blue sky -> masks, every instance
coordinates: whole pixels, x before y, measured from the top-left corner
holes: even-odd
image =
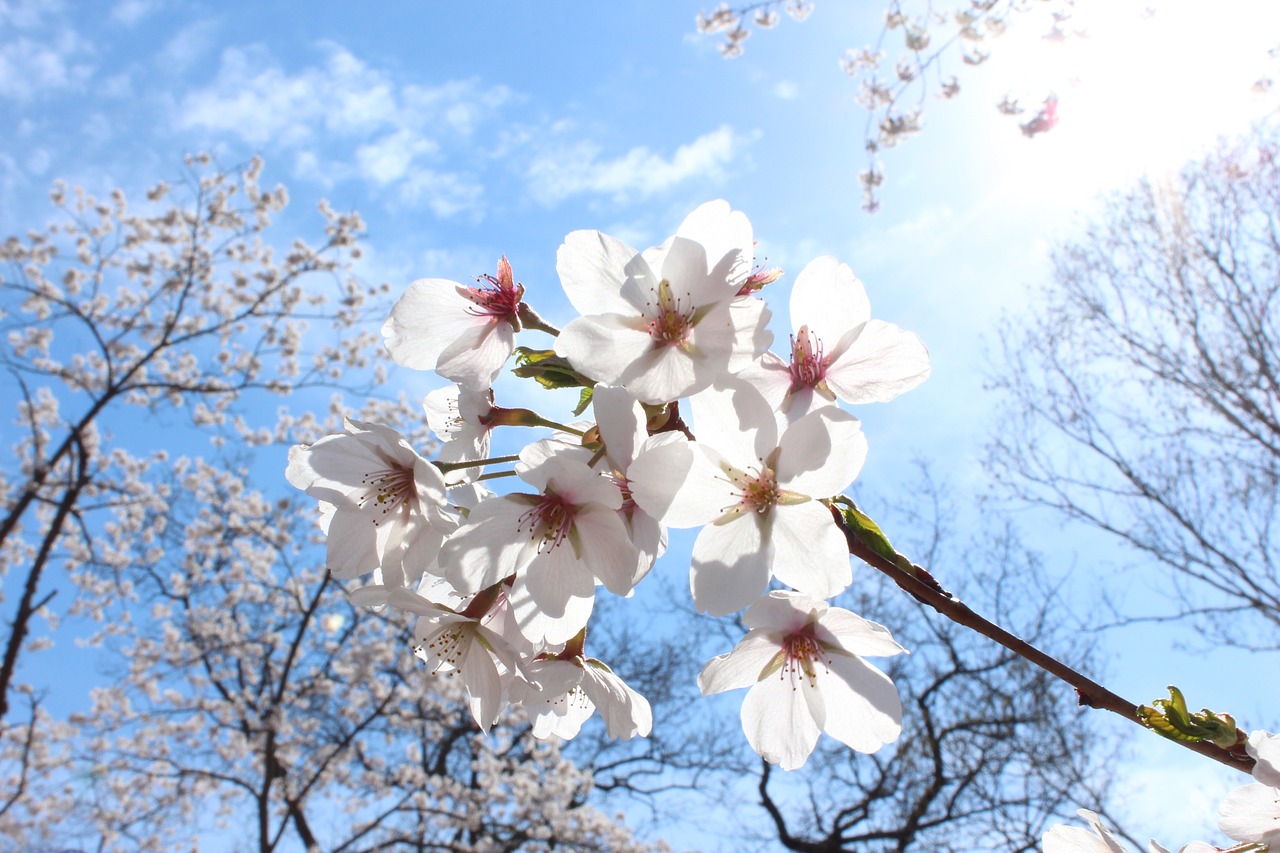
[[[1266,54],[1280,28],[1280,4],[1231,0],[1213,4],[1094,1],[1093,39],[1059,51],[1038,38],[1041,26],[1032,23],[998,41],[988,68],[960,69],[961,97],[947,104],[928,98],[925,133],[883,157],[888,171],[880,215],[859,211],[864,113],[855,103],[856,85],[838,69],[839,55],[876,39],[882,7],[875,2],[820,2],[811,19],[752,36],[742,59],[723,61],[715,40],[694,33],[695,3],[624,0],[588,4],[398,1],[217,2],[0,0],[0,232],[21,232],[48,216],[47,190],[55,177],[99,192],[119,184],[135,197],[154,181],[178,175],[183,153],[209,149],[228,164],[263,155],[267,182],[288,184],[293,202],[280,232],[313,230],[318,199],[362,212],[370,228],[360,275],[400,288],[419,277],[467,278],[493,270],[498,255],[507,254],[533,305],[555,322],[570,319],[555,276],[555,249],[571,229],[600,228],[640,248],[660,242],[700,202],[722,196],[751,218],[761,254],[793,275],[814,255],[833,254],[851,265],[867,286],[875,315],[916,331],[931,349],[935,373],[926,385],[888,406],[861,411],[872,450],[858,494],[871,505],[896,488],[910,459],[922,456],[961,489],[984,486],[977,456],[990,425],[991,401],[982,390],[984,340],[1002,314],[1026,307],[1029,286],[1047,276],[1047,249],[1087,213],[1097,193],[1149,169],[1173,168],[1208,142],[1275,108],[1275,97],[1252,94],[1249,84],[1280,64]],[[1276,693],[1259,700],[1238,658],[1183,679],[1202,703],[1247,704],[1250,718],[1275,705]],[[1062,92],[1060,127],[1030,141],[991,106],[1008,90],[1038,98],[1047,88]],[[1170,672],[1130,657],[1116,664],[1116,690],[1141,701],[1161,695]],[[1168,764],[1200,770],[1159,745],[1143,758],[1146,773]],[[786,278],[774,293],[775,333],[786,340]],[[414,396],[434,387],[426,377],[398,375]],[[1045,540],[1045,548],[1065,553],[1076,546]],[[1159,7],[1151,21],[1139,20],[1146,5]]]

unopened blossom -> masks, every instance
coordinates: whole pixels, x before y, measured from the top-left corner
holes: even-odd
[[[390,586],[412,585],[435,560],[445,537],[457,527],[445,500],[445,483],[438,469],[415,451],[398,432],[387,427],[347,419],[344,432],[327,436],[311,445],[296,445],[290,450],[286,476],[290,483],[322,502],[322,521],[327,534],[327,566],[336,577],[353,578],[379,570],[382,582]]]
[[[865,290],[849,267],[830,257],[819,257],[805,267],[792,287],[790,310],[793,329],[788,362],[770,352],[741,375],[761,390],[775,407],[785,410],[793,418],[839,399],[852,404],[888,401],[923,382],[931,372],[927,349],[916,335],[884,321],[870,319],[870,304]]]
[[[435,370],[445,378],[471,388],[488,388],[513,352],[516,332],[521,328],[518,314],[525,286],[515,282],[509,262],[503,257],[499,262],[497,276],[485,276],[474,287],[443,279],[421,279],[412,283],[396,304],[382,330],[387,349],[397,363],[419,370]]]
[[[505,689],[517,670],[517,655],[499,634],[484,626],[479,619],[468,617],[436,604],[409,589],[371,586],[355,590],[349,595],[353,603],[364,606],[385,605],[417,615],[414,652],[433,675],[459,679],[465,688],[469,707],[479,727],[486,732],[495,723],[504,706]]]
[[[864,661],[862,656],[893,656],[905,651],[883,627],[847,611],[794,592],[775,591],[748,608],[743,619],[750,631],[732,651],[710,660],[697,679],[704,696],[749,686],[741,711],[742,724],[750,745],[767,761],[790,771],[804,765],[823,731],[857,751],[871,753],[897,738],[901,730],[901,704],[891,679]]]
[[[652,729],[652,710],[647,700],[632,689],[603,662],[579,654],[533,661],[523,667],[525,682],[514,685],[513,690],[530,715],[534,737],[543,738],[554,735],[567,740],[576,736],[584,722],[598,708],[611,738],[628,739],[638,735],[646,738]]]
[[[689,395],[709,386],[718,375],[737,373],[761,355],[772,339],[766,328],[768,312],[761,299],[738,295],[749,278],[753,259],[752,229],[746,217],[721,200],[703,205],[688,216],[675,235],[660,246],[640,253],[614,238],[597,231],[576,231],[567,236],[557,255],[557,268],[567,297],[582,316],[570,322],[556,340],[556,353],[570,361],[575,369],[598,382],[624,386],[642,402],[661,403]]]
[[[623,498],[616,485],[589,468],[579,455],[566,453],[547,456],[540,450],[534,465],[523,455],[515,471],[538,492],[501,495],[483,500],[470,512],[466,523],[447,542],[439,558],[443,576],[462,593],[478,592],[514,574],[510,602],[521,631],[531,642],[564,643],[584,627],[592,610],[597,580],[617,595],[629,593],[638,554],[618,513]]]
[[[1253,775],[1257,782],[1237,788],[1228,794],[1219,811],[1219,827],[1226,834],[1237,841],[1261,844],[1270,847],[1280,847],[1280,736],[1263,731],[1255,731],[1250,736],[1246,746],[1247,753],[1256,760]]]
[[[763,593],[771,577],[816,598],[829,598],[844,589],[852,580],[847,541],[820,499],[839,494],[851,484],[864,462],[868,446],[857,419],[835,406],[820,408],[781,430],[767,401],[751,387],[737,382],[732,387],[704,392],[690,399],[697,442],[676,441],[644,449],[627,472],[634,501],[644,510],[672,527],[703,526],[694,544],[690,585],[697,610],[720,616],[742,609]]]

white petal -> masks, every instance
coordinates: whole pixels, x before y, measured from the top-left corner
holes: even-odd
[[[647,436],[645,415],[635,396],[623,388],[598,383],[593,390],[592,403],[598,427],[609,457],[614,465],[624,472],[635,456]]]
[[[817,639],[837,646],[851,655],[866,656],[894,656],[907,650],[894,641],[888,629],[879,624],[863,618],[845,609],[832,607],[819,617]]]
[[[635,503],[652,516],[673,527],[691,527],[703,525],[719,517],[727,506],[737,502],[719,467],[697,443],[678,440],[659,444],[647,445],[638,455],[628,470],[629,486]]]
[[[618,380],[635,362],[653,350],[653,339],[648,333],[635,328],[635,323],[618,314],[579,317],[570,322],[556,339],[555,350],[557,354],[567,359],[576,370],[597,381],[619,385]]]
[[[572,543],[576,548],[576,558],[590,574],[599,579],[609,591],[617,595],[625,595],[630,592],[638,558],[638,550],[631,539],[624,522],[616,510],[600,505],[581,507],[575,516]]]
[[[782,651],[778,632],[771,629],[753,629],[738,643],[732,651],[715,657],[705,665],[698,678],[698,684],[703,695],[711,695],[729,690],[752,686],[762,679],[768,668],[777,661]],[[774,673],[766,677],[776,677]]]
[[[794,633],[807,625],[811,618],[820,618],[829,608],[827,602],[812,598],[806,595],[788,590],[773,590],[752,605],[743,616],[744,623],[750,628],[770,628],[778,630],[784,634]]]
[[[503,709],[501,677],[492,656],[475,638],[473,633],[464,658],[460,663],[459,672],[468,693],[470,711],[481,729],[486,732],[496,721]]]
[[[611,313],[632,314],[635,309],[621,295],[624,283],[628,277],[627,268],[639,256],[636,251],[613,237],[594,230],[581,230],[569,233],[557,254],[557,270],[566,295],[578,313],[584,316]]]
[[[780,505],[773,509],[769,535],[772,554],[772,572],[774,577],[806,595],[818,599],[831,598],[846,588],[853,580],[846,537],[836,525],[829,509],[819,502],[810,501],[802,504]]]
[[[1253,771],[1253,775],[1256,781],[1280,789],[1280,736],[1261,730],[1256,730],[1249,735],[1247,751],[1257,762]]]
[[[827,710],[824,731],[859,752],[872,753],[898,737],[901,731],[902,710],[896,687],[886,675],[857,657],[838,655],[831,656],[830,671],[819,671],[816,679]]]
[[[465,524],[444,543],[440,555],[441,573],[456,589],[465,594],[478,592],[515,572],[526,557],[525,552],[532,547],[529,531],[518,531],[520,517],[531,508],[531,504],[513,496],[500,496],[485,499],[471,511]]]
[[[642,402],[658,405],[687,396],[709,385],[714,376],[713,371],[702,369],[698,360],[689,353],[674,345],[653,345],[650,338],[650,347],[615,376],[617,383],[623,385]]]
[[[1238,841],[1248,841],[1271,845],[1280,844],[1280,790],[1261,783],[1254,783],[1237,788],[1230,792],[1220,806],[1219,815],[1219,827],[1228,836]]]
[[[774,410],[760,392],[743,382],[730,378],[692,397],[689,402],[694,421],[693,427],[700,443],[718,452],[732,465],[741,470],[759,467],[777,446],[778,432]]]
[[[886,322],[871,319],[832,361],[826,372],[826,383],[840,399],[852,404],[887,401],[919,385],[929,376],[931,368],[927,349],[916,335]]]
[[[677,230],[676,235],[697,241],[705,247],[706,255],[711,265],[715,267],[728,255],[735,254],[733,272],[729,280],[738,290],[749,274],[753,260],[753,232],[751,224],[745,214],[739,211],[732,211],[728,202],[720,199],[702,204],[686,217]]]
[[[766,400],[771,408],[776,411],[781,409],[790,389],[792,380],[789,365],[773,352],[765,352],[760,359],[747,367],[737,374],[737,378],[755,388]]]
[[[813,689],[803,678],[793,687],[791,681],[776,675],[754,685],[744,700],[741,712],[742,724],[748,740],[755,751],[768,762],[778,764],[785,770],[797,769],[804,764],[816,745],[821,730],[813,719],[805,693]]]
[[[834,406],[827,406],[811,412],[789,426],[780,440],[777,473],[779,486],[821,499],[839,494],[851,484],[860,471],[867,456],[867,442],[859,421],[851,415]]]
[[[752,364],[766,352],[774,340],[773,332],[768,329],[768,324],[772,314],[764,300],[751,296],[735,298],[730,305],[731,320],[734,330],[733,353],[728,365],[728,372],[737,373]]]
[[[793,331],[798,331],[803,324],[827,347],[835,345],[845,333],[870,320],[870,305],[864,288],[848,266],[840,263],[834,257],[824,256],[812,260],[798,275],[792,287],[790,309]]]
[[[592,701],[605,721],[609,736],[613,738],[628,739],[637,735],[647,738],[652,728],[652,710],[647,700],[628,686],[615,674],[598,661],[586,660],[581,688]]]
[[[696,609],[714,616],[723,616],[746,607],[761,595],[770,578],[770,557],[762,538],[759,521],[754,514],[743,514],[731,520],[707,525],[701,530],[694,545],[691,569],[691,588]]]
[[[491,385],[514,350],[515,333],[510,323],[500,319],[490,319],[486,323],[474,325],[460,332],[454,340],[440,353],[436,370],[442,376],[467,388],[486,388]]]
[[[465,286],[452,281],[440,279],[422,279],[412,283],[397,302],[382,330],[388,352],[397,363],[413,369],[428,370],[435,369],[440,355],[464,329],[489,322],[485,319],[468,311],[474,306],[457,292]]]

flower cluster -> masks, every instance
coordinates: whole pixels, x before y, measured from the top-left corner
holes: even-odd
[[[585,648],[598,587],[628,597],[666,549],[668,527],[700,528],[692,554],[690,584],[695,608],[718,617],[742,611],[749,632],[734,650],[709,662],[698,682],[706,694],[748,686],[741,717],[749,742],[763,757],[788,769],[803,765],[822,731],[858,750],[870,753],[898,736],[902,712],[893,682],[862,658],[903,652],[885,628],[827,603],[852,582],[848,545],[829,503],[856,479],[868,449],[858,420],[839,405],[891,400],[929,376],[928,353],[915,335],[872,317],[865,291],[848,267],[827,256],[811,262],[793,282],[789,354],[771,354],[770,310],[758,293],[782,272],[755,266],[752,224],[722,200],[699,206],[662,245],[640,251],[596,230],[569,233],[556,256],[560,282],[578,316],[558,331],[530,307],[506,260],[474,286],[434,278],[413,282],[382,329],[392,358],[411,368],[432,369],[457,385],[426,396],[427,422],[443,442],[437,461],[429,462],[387,427],[348,420],[345,432],[291,450],[287,478],[320,502],[330,569],[337,578],[368,578],[350,594],[357,604],[403,610],[416,616],[417,654],[434,673],[460,681],[480,728],[490,727],[507,706],[523,707],[537,736],[573,737],[596,709],[614,738],[648,734],[653,723],[649,703]],[[518,373],[548,387],[581,387],[580,415],[590,406],[594,419],[567,424],[496,404],[491,384],[514,354]],[[489,432],[500,425],[551,427],[554,433],[526,445],[517,456],[489,458]],[[552,349],[515,348],[516,334],[529,329],[555,336]],[[519,485],[501,494],[484,483],[508,476]]]

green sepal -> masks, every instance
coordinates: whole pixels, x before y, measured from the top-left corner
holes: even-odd
[[[512,371],[515,375],[525,378],[533,378],[542,386],[549,389],[580,387],[591,387],[594,382],[575,371],[568,361],[551,350],[538,350],[525,347],[516,347],[514,351],[517,365]]]
[[[574,416],[580,416],[592,402],[593,396],[593,387],[584,387],[580,394],[579,402],[573,410]]]

